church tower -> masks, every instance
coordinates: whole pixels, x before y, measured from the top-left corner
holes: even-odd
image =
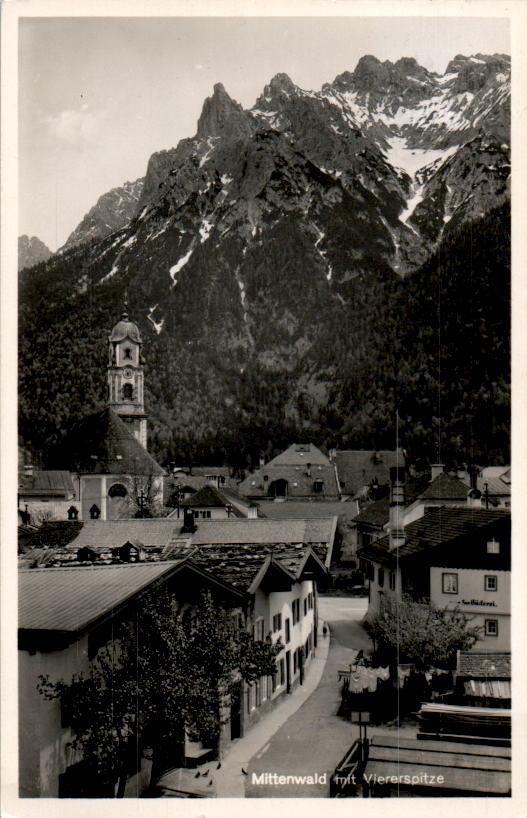
[[[109,338],[109,353],[108,376],[109,395],[108,404],[130,428],[136,439],[147,449],[147,414],[144,409],[144,385],[143,362],[141,353],[142,341],[137,325],[129,320],[127,312],[123,312],[120,320],[114,327]]]

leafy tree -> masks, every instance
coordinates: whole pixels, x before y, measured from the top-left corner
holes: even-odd
[[[472,618],[457,609],[439,608],[431,604],[416,601],[411,597],[404,594],[400,597],[395,595],[386,596],[381,612],[368,623],[369,633],[376,647],[376,652],[382,661],[397,662],[414,662],[419,669],[426,669],[433,666],[437,667],[452,668],[455,664],[456,651],[468,649],[474,645],[482,629],[478,626],[468,626]]]
[[[111,641],[99,650],[88,671],[74,676],[69,683],[40,677],[39,690],[48,699],[58,698],[68,714],[72,732],[71,749],[82,757],[94,779],[106,783],[108,791],[113,792],[117,782],[117,797],[123,797],[130,757],[138,753],[141,743],[151,745],[154,751],[152,782],[166,766],[182,764],[185,735],[217,749],[233,688],[242,679],[250,684],[260,677],[276,673],[275,658],[282,646],[254,640],[252,634],[238,628],[233,613],[219,606],[209,594],[204,594],[197,607],[180,610],[167,588],[147,593],[137,608],[134,617],[114,628]]]

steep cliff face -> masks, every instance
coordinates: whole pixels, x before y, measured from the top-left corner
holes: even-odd
[[[243,110],[219,83],[205,102],[195,136],[150,157],[145,179],[137,182],[126,201],[133,216],[120,211],[113,231],[100,203],[41,276],[48,293],[45,315],[50,324],[62,318],[64,298],[81,314],[90,303],[92,343],[103,342],[102,314],[109,323],[126,290],[135,317],[148,339],[154,405],[168,423],[172,440],[185,438],[194,423],[199,438],[245,424],[253,428],[263,411],[265,425],[277,410],[292,428],[340,428],[347,404],[363,429],[371,428],[372,402],[370,358],[387,361],[381,368],[386,407],[396,402],[397,356],[407,356],[401,341],[401,281],[416,273],[439,248],[451,245],[460,229],[508,202],[509,59],[479,56],[456,58],[442,77],[405,58],[391,64],[368,57],[317,92],[301,90],[284,74],[275,75],[250,110]],[[27,299],[27,328],[35,311],[34,278],[20,294]],[[111,190],[106,206],[123,201],[122,193]],[[330,420],[330,406],[339,404],[339,420]],[[508,247],[506,220],[502,220],[504,248]],[[198,394],[205,402],[198,413],[195,408]],[[24,387],[29,397],[34,389],[28,380]],[[67,297],[60,282],[69,282]]]
[[[144,182],[142,178],[132,182],[125,182],[123,186],[112,190],[100,197],[98,201],[68,238],[64,245],[57,251],[61,253],[84,242],[103,238],[126,225],[135,214],[142,191]]]

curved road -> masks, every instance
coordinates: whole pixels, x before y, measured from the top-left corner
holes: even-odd
[[[245,785],[245,797],[258,798],[295,797],[328,797],[329,777],[338,762],[358,735],[358,728],[337,716],[340,703],[340,686],[338,682],[338,669],[348,665],[356,650],[362,648],[367,652],[370,648],[370,642],[360,624],[366,612],[367,600],[348,597],[319,598],[319,617],[329,623],[331,631],[331,642],[326,666],[321,680],[317,688],[302,706],[277,731],[266,746],[251,759]],[[273,776],[312,776],[312,783],[308,780],[284,783],[273,783]]]

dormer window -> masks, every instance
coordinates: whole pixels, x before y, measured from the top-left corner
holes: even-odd
[[[92,519],[99,519],[100,515],[100,508],[95,504],[90,508],[89,512],[91,520]]]
[[[78,513],[79,513],[78,509],[74,506],[70,506],[67,513],[68,515],[68,520],[78,520]]]
[[[321,493],[323,488],[323,481],[319,479],[314,480],[313,488],[315,493]]]
[[[490,554],[499,554],[500,552],[500,546],[499,542],[498,542],[493,539],[492,541],[488,541],[487,544],[487,553]]]

